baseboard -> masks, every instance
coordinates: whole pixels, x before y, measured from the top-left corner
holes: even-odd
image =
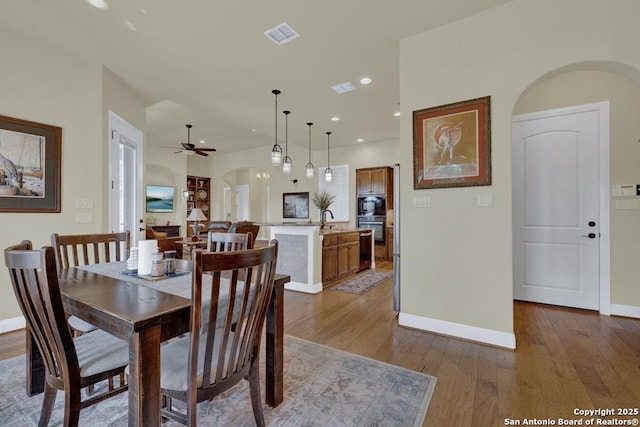
[[[400,325],[448,336],[510,349],[516,349],[516,344],[515,334],[450,322],[436,319],[432,319],[404,313],[399,313],[399,322]]]
[[[611,315],[614,315],[627,317],[636,318],[640,319],[640,307],[636,306],[623,305],[617,304],[611,304],[610,307]]]
[[[291,282],[285,283],[284,287],[286,290],[290,290],[302,292],[311,294],[315,294],[319,293],[323,291],[323,286],[321,282],[319,283],[308,285],[310,284],[300,282],[296,282],[290,281]]]
[[[0,334],[17,330],[22,329],[26,327],[26,323],[24,317],[21,316],[17,317],[8,319],[0,320]]]

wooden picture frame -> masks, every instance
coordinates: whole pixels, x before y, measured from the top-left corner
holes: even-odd
[[[283,193],[283,218],[309,219],[309,192],[298,192],[296,193]]]
[[[414,190],[427,189],[491,185],[491,141],[490,96],[419,110],[413,112],[413,134]]]
[[[60,213],[61,207],[61,152],[62,128],[55,126],[0,115],[0,212]]]

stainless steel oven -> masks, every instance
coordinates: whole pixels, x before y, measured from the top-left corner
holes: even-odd
[[[374,230],[374,242],[377,244],[385,244],[385,235],[384,231],[385,225],[385,216],[368,216],[358,216],[357,222],[358,228],[366,228]]]

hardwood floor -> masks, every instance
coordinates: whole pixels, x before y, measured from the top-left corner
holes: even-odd
[[[574,416],[574,409],[639,408],[640,402],[640,319],[601,316],[593,312],[519,302],[513,303],[517,351],[510,351],[397,326],[397,316],[392,310],[392,280],[388,281],[362,296],[326,290],[317,296],[287,291],[285,295],[285,333],[311,341],[435,376],[439,379],[423,425],[472,427],[508,425],[505,420],[542,419],[577,419],[598,418]],[[24,352],[24,333],[19,331],[0,335],[0,360]],[[391,271],[391,263],[380,262],[377,271]]]

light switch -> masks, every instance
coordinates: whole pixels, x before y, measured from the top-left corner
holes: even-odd
[[[492,193],[480,193],[478,194],[477,195],[477,206],[482,207],[487,207],[492,206]]]
[[[92,199],[76,199],[76,209],[93,209],[94,207],[94,200]]]
[[[430,195],[426,195],[422,196],[414,196],[413,199],[413,203],[414,207],[427,208],[431,207],[430,206]]]
[[[81,223],[88,224],[93,223],[93,214],[91,213],[76,213],[76,223]]]

